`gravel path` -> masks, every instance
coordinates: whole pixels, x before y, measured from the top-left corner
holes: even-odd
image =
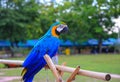
[[[4,75],[4,73],[0,73],[0,75]]]
[[[21,79],[21,77],[19,76],[0,76],[0,82],[11,82],[9,81],[13,82],[12,81],[17,79]]]
[[[21,76],[3,76],[6,74],[1,71],[4,70],[8,70],[7,68],[5,69],[0,69],[0,82],[12,82],[14,80],[21,80]],[[15,68],[13,68],[9,69],[9,70],[13,70]]]

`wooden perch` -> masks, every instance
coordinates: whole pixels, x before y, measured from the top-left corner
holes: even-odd
[[[87,76],[87,77],[96,78],[96,79],[101,79],[101,80],[109,81],[111,79],[111,75],[106,73],[101,73],[101,72],[94,72],[94,71],[83,70],[81,69],[79,70],[78,75]],[[73,73],[75,69],[76,68],[68,67],[68,66],[55,65],[54,69],[56,67],[59,70],[63,72],[69,72],[69,73]],[[5,59],[0,59],[0,63],[3,63],[3,64],[16,64],[16,65],[22,65],[24,61],[19,61],[19,60],[5,60]],[[112,78],[114,78],[113,76]],[[58,74],[57,74],[58,75]],[[58,77],[58,76],[57,77]]]
[[[22,65],[23,63],[23,61],[19,60],[10,60],[0,59],[0,63],[7,64],[11,64]]]
[[[68,79],[67,82],[71,82],[76,79],[75,78],[75,77],[78,73],[80,69],[80,66],[78,66],[71,75]]]
[[[46,54],[44,57],[44,58],[46,61],[51,71],[52,71],[54,76],[55,76],[57,82],[62,82],[62,79],[59,75],[54,64],[53,63],[50,57]]]
[[[91,71],[85,70],[80,69],[78,73],[78,75],[80,75],[94,78],[103,80],[108,81],[112,78],[111,77],[110,74],[109,74],[98,72]],[[56,65],[56,68],[64,72],[69,72],[70,73],[74,72],[75,68],[73,68],[65,66]]]

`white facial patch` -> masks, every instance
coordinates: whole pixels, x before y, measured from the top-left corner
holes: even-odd
[[[57,27],[57,31],[60,32],[65,28],[63,27],[67,27],[67,25],[61,24]]]
[[[57,28],[57,31],[60,32],[64,29],[62,28]]]
[[[60,32],[63,30],[64,26],[65,25],[60,25],[57,27],[57,31]]]

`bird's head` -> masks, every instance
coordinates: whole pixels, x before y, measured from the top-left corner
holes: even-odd
[[[54,24],[51,30],[52,36],[58,37],[61,33],[66,33],[68,30],[68,26],[63,22],[57,22],[56,24],[55,22],[55,26]]]

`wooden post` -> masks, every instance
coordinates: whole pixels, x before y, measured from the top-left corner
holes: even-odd
[[[75,77],[78,73],[80,69],[80,66],[78,66],[71,75],[67,80],[67,82],[71,82],[76,79],[75,78]]]
[[[44,58],[46,61],[50,69],[53,73],[53,74],[55,77],[57,82],[62,82],[62,79],[58,73],[55,66],[52,61],[50,57],[46,54],[44,57]]]
[[[64,73],[64,72],[58,69],[57,69],[60,76],[62,77]],[[66,66],[66,62],[62,63],[61,67],[62,66]]]

